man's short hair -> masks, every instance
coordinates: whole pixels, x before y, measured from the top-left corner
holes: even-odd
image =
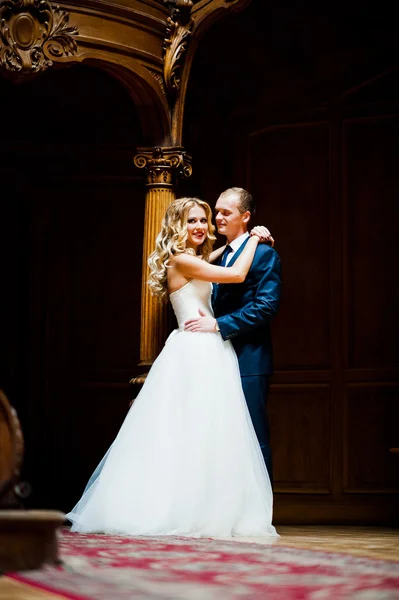
[[[249,192],[242,188],[236,187],[231,187],[226,190],[220,194],[220,198],[225,197],[233,193],[237,195],[239,200],[237,205],[240,212],[241,213],[248,211],[254,216],[255,210],[255,204],[254,200],[252,196]]]

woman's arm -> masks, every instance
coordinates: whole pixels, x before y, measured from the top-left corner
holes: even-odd
[[[226,245],[223,245],[223,246],[215,250],[211,253],[209,257],[209,261],[210,263],[214,263],[221,255],[226,247]]]
[[[186,254],[180,254],[173,259],[173,266],[187,279],[195,279],[217,283],[240,283],[244,281],[254,258],[255,251],[259,242],[259,238],[255,235],[249,238],[249,239],[240,255],[232,266],[223,267],[212,265],[196,257]]]
[[[266,243],[274,247],[275,242],[270,232],[266,227],[262,226],[256,226],[251,230],[250,235],[253,236],[257,236],[260,238],[260,242]],[[224,245],[219,248],[215,250],[210,254],[209,259],[209,263],[214,263],[221,255],[226,247],[226,245]]]

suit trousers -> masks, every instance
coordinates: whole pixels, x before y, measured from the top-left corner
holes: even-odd
[[[269,377],[266,375],[254,376],[242,376],[241,378],[243,391],[246,399],[247,404],[252,421],[260,446],[269,475],[272,486],[273,484],[272,455],[271,456],[270,440],[269,425],[266,407],[269,390]]]

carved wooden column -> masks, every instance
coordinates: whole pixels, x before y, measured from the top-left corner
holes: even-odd
[[[148,259],[155,247],[155,241],[161,227],[162,220],[167,208],[175,197],[175,186],[179,177],[189,177],[192,171],[191,166],[191,159],[181,147],[157,147],[153,149],[139,149],[138,153],[134,158],[134,164],[139,168],[146,169],[147,175],[143,251],[142,281],[141,320],[140,365],[150,367],[164,344],[166,336],[166,303],[160,300],[152,295],[147,284],[149,272]],[[133,379],[130,383],[143,383],[145,375]]]

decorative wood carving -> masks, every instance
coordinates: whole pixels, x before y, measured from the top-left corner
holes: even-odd
[[[84,3],[79,3],[75,0],[57,7],[48,0],[1,0],[0,5],[0,68],[18,81],[46,70],[55,63],[80,63],[88,61],[111,73],[127,87],[136,105],[141,107],[141,117],[146,137],[150,140],[167,140],[171,145],[181,146],[185,96],[193,57],[199,41],[205,31],[219,16],[246,6],[252,0],[150,0],[112,0],[88,0]],[[79,34],[79,48],[75,36]]]
[[[153,149],[139,149],[138,153],[134,158],[134,163],[137,168],[145,168],[147,172],[147,186],[159,186],[171,188],[174,184],[175,179],[180,176],[187,177],[192,175],[191,157],[186,154],[182,147],[156,147]]]
[[[163,94],[166,96],[166,90],[164,80],[161,74],[147,67],[146,68],[148,72],[149,72],[151,76],[158,84]]]
[[[154,249],[156,237],[160,229],[162,220],[167,208],[174,199],[174,185],[178,177],[189,177],[192,171],[190,158],[181,147],[157,147],[153,149],[139,149],[139,153],[134,157],[134,163],[138,168],[147,169],[147,188],[143,244],[141,322],[140,359],[140,364],[144,366],[150,366],[153,362],[164,344],[167,331],[166,304],[151,294],[147,284],[148,276],[148,257]],[[143,375],[130,382],[134,384],[143,384]]]
[[[0,38],[1,42],[0,61],[3,67],[11,73],[21,75],[32,75],[43,71],[52,66],[54,62],[77,53],[77,44],[74,36],[78,34],[77,28],[69,25],[69,14],[58,7],[53,8],[48,0],[5,0],[0,10]]]
[[[146,373],[135,377],[134,377],[130,380],[129,384],[133,386],[142,385],[145,383],[147,377],[147,373]],[[134,400],[132,400],[131,404],[133,404]]]
[[[167,89],[172,94],[177,92],[180,86],[180,75],[182,58],[187,48],[188,43],[192,33],[194,21],[190,14],[193,3],[191,0],[177,0],[166,3],[173,6],[172,13],[167,20],[166,36],[163,47],[164,53],[164,78]]]
[[[196,27],[201,23],[206,20],[209,22],[213,22],[219,18],[223,11],[240,11],[252,2],[252,0],[201,0],[196,2],[192,12],[196,23]]]

